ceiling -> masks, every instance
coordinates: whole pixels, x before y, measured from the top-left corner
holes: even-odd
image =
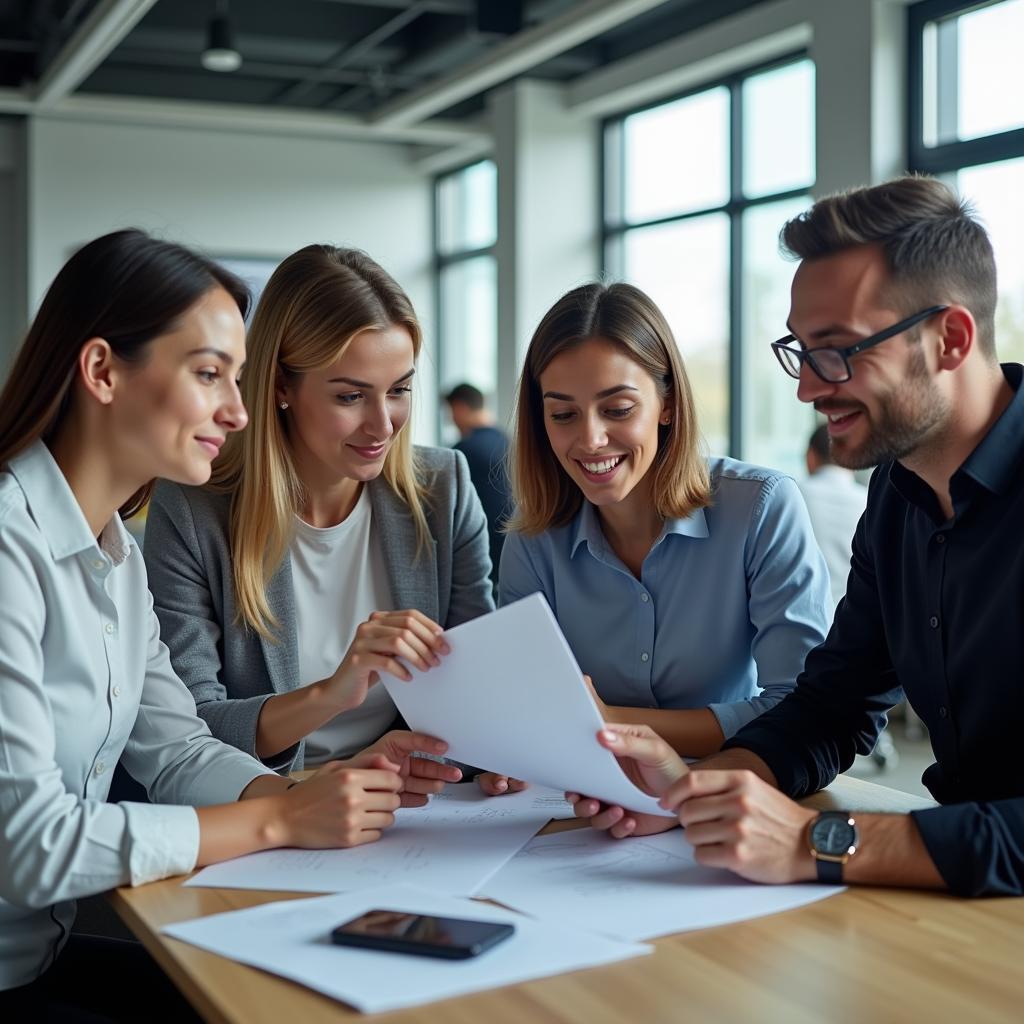
[[[521,74],[564,83],[763,0],[286,0],[0,0],[0,90],[41,102],[47,94],[128,97],[320,112],[373,122],[422,120],[431,117],[469,124],[483,109],[488,90]],[[229,74],[205,70],[200,63],[210,20],[217,12],[228,15],[242,66]]]

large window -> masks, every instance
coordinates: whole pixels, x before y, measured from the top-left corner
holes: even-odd
[[[727,453],[790,470],[800,466],[814,416],[796,400],[794,385],[777,370],[769,343],[784,332],[793,266],[780,258],[777,237],[784,221],[809,206],[814,178],[814,69],[809,59],[791,58],[735,76],[668,102],[616,118],[605,125],[604,255],[606,271],[646,290],[666,314],[685,360],[695,393],[702,429],[712,452]]]
[[[1000,279],[996,324],[997,349],[1002,360],[1024,361],[1024,110],[1024,66],[1019,49],[1024,37],[1024,0],[972,3],[931,0],[909,8],[910,63],[910,156],[913,169],[942,176],[974,204],[992,239]]]
[[[437,302],[439,318],[439,384],[443,392],[463,381],[473,384],[493,400],[496,385],[497,331],[496,263],[493,248],[497,238],[496,187],[496,169],[493,161],[481,161],[437,179],[435,194],[435,254],[438,288]]]

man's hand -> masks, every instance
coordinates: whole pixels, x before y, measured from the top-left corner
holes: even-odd
[[[442,755],[449,749],[447,743],[434,737],[421,733],[402,730],[394,730],[387,733],[374,743],[347,762],[350,766],[361,767],[376,756],[382,756],[397,766],[402,780],[401,807],[423,807],[428,801],[428,796],[441,792],[446,784],[461,781],[462,773],[459,768],[426,758],[412,756],[417,751],[438,755]]]
[[[806,835],[809,822],[817,816],[817,811],[800,806],[749,770],[693,769],[669,787],[659,801],[663,807],[676,813],[684,831],[684,838],[693,846],[696,861],[705,866],[728,869],[751,881],[766,883],[785,883],[814,880],[816,875],[815,865],[807,844]]]
[[[659,796],[687,772],[686,765],[671,747],[647,725],[608,724],[597,735],[598,742],[614,753],[624,773],[641,790],[651,795]],[[565,798],[573,805],[575,816],[590,819],[591,827],[608,831],[615,838],[625,838],[631,835],[650,835],[673,828],[677,823],[674,818],[635,813],[614,805],[604,805],[597,800],[568,792]]]

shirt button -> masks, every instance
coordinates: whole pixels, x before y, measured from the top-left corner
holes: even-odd
[[[120,697],[121,693],[121,688],[118,686],[114,686],[112,693],[115,698]]]
[[[649,655],[646,651],[641,654],[641,661],[646,663],[649,659]]]
[[[95,764],[94,772],[96,776],[100,776],[104,773],[105,769],[105,765],[101,760]]]
[[[947,719],[949,714],[947,706],[940,706],[939,710],[939,714],[942,719]]]
[[[107,623],[104,628],[105,633],[112,636],[115,632],[116,627],[111,623]]]
[[[936,543],[941,544],[939,545],[946,543],[946,535],[941,533],[936,536]]]
[[[932,616],[929,620],[929,624],[933,629],[938,628],[939,624],[939,620],[937,616]]]
[[[106,563],[101,559],[95,559],[92,563],[94,569],[98,571],[103,569]]]
[[[641,601],[646,604],[649,600],[649,595],[645,592],[641,594]]]

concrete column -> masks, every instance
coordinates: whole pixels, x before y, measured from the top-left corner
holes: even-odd
[[[511,414],[522,357],[538,321],[558,297],[574,286],[594,278],[600,268],[599,239],[600,212],[598,190],[600,159],[599,126],[593,119],[566,111],[561,86],[523,79],[494,92],[489,100],[498,176],[498,239],[496,247],[498,274],[498,356],[497,415],[504,422]]]

